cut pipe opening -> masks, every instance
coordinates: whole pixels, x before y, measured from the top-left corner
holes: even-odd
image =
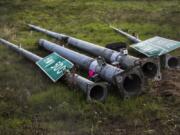
[[[141,88],[141,78],[136,74],[130,74],[129,76],[125,77],[123,84],[124,89],[128,92],[132,92],[139,91]]]
[[[92,87],[90,91],[89,95],[92,100],[103,100],[103,99],[105,96],[105,92],[104,87],[103,87],[99,85],[96,85]]]
[[[152,62],[148,62],[146,63],[142,66],[142,70],[145,76],[152,78],[156,76],[158,68],[156,64]]]
[[[178,65],[178,59],[176,57],[173,57],[169,58],[167,63],[170,68],[176,68]]]

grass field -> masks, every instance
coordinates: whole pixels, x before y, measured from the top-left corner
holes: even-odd
[[[123,101],[114,92],[109,92],[109,96],[105,103],[93,102],[95,103],[87,103],[82,92],[69,87],[61,80],[55,84],[50,81],[34,64],[13,52],[9,50],[4,46],[0,46],[0,134],[3,135],[38,135],[42,134],[57,135],[121,135],[131,134],[144,135],[154,134],[159,135],[175,135],[180,133],[180,100],[178,96],[166,97],[152,93],[154,87],[150,85],[147,93],[137,98],[134,98]],[[109,27],[110,24],[119,27],[130,30],[130,32],[138,32],[142,40],[158,35],[180,41],[180,1],[178,0],[83,0],[0,0],[0,37],[4,38],[25,48],[41,56],[45,56],[49,53],[39,49],[37,43],[38,39],[43,38],[53,41],[57,41],[40,33],[30,30],[27,26],[28,22],[57,32],[61,32],[88,41],[99,44],[103,46],[111,42],[124,41],[128,41],[123,37],[113,32]],[[178,50],[172,53],[174,55],[179,55],[180,51]]]

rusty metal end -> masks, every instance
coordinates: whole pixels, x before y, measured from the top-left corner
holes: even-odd
[[[101,83],[97,83],[89,84],[87,88],[87,101],[94,101],[92,100],[100,101],[104,101],[107,97],[108,92],[107,87],[108,83],[103,82]]]

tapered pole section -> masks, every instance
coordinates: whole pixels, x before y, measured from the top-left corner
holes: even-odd
[[[138,65],[141,63],[142,64],[140,69],[138,70],[144,73],[143,74],[149,78],[154,78],[157,72],[158,68],[156,64],[152,61],[146,60],[140,60],[140,59],[130,55],[125,55],[120,52],[115,51],[107,48],[96,45],[92,43],[87,42],[79,39],[75,38],[62,34],[57,33],[41,28],[34,25],[30,25],[29,23],[29,27],[36,30],[40,32],[42,32],[50,36],[58,39],[63,40],[70,45],[78,48],[88,52],[96,56],[102,56],[107,61],[110,63],[119,63],[122,69],[129,69]],[[138,68],[137,66],[136,68]]]
[[[95,83],[77,74],[72,74],[71,72],[67,72],[65,76],[65,80],[70,84],[78,87],[85,93],[88,101],[95,100],[104,101],[106,99],[107,95],[107,83]],[[21,55],[34,62],[38,61],[43,58],[31,52],[19,47],[18,46],[7,41],[3,39],[0,39],[0,43],[1,43],[11,49],[18,53],[22,54]]]
[[[119,89],[120,93],[123,97],[128,97],[138,95],[142,92],[143,88],[143,81],[139,75],[137,70],[132,70],[134,69],[125,72],[125,71],[119,68],[113,66],[106,63],[101,64],[101,62],[99,62],[99,60],[94,59],[85,55],[81,54],[56,44],[43,39],[40,39],[39,41],[39,45],[44,48],[52,52],[55,52],[66,58],[74,63],[78,65],[82,68],[89,71],[90,70],[97,74],[103,79],[112,84],[117,88]]]
[[[22,48],[21,47],[11,43],[5,40],[0,38],[0,43],[1,43],[9,48],[22,55],[28,59],[34,62],[39,61],[37,60],[43,59],[37,55],[34,54],[29,51],[26,50]]]
[[[135,43],[138,43],[142,41],[141,39],[140,41],[140,39],[125,32],[120,29],[118,29],[112,26],[110,26],[113,30],[122,35],[126,37],[130,40]]]
[[[55,37],[57,39],[62,40],[66,38],[67,38],[67,36],[63,34],[61,34],[51,31],[47,30],[37,26],[30,24],[28,24],[28,26],[40,32],[45,33],[50,36],[53,37]]]

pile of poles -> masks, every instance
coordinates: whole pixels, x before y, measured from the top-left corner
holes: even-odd
[[[50,52],[55,52],[89,73],[91,73],[91,77],[87,79],[84,77],[71,71],[67,72],[63,78],[68,83],[76,86],[84,92],[88,101],[96,100],[100,101],[104,101],[106,98],[110,89],[118,90],[119,94],[122,99],[141,95],[146,89],[147,81],[150,79],[160,80],[161,76],[159,58],[145,58],[141,59],[128,54],[124,51],[117,51],[113,50],[91,43],[82,40],[63,34],[58,33],[44,29],[34,25],[29,24],[28,26],[33,29],[48,35],[59,40],[64,44],[70,46],[75,47],[92,55],[97,57],[96,58],[90,57],[86,55],[72,50],[67,48],[60,44],[53,43],[44,39],[39,39],[39,46],[45,49]],[[10,48],[33,62],[38,61],[43,58],[29,51],[22,48],[3,39],[0,39],[0,43]],[[118,29],[113,28],[113,29],[126,36],[133,41],[137,43],[142,41],[141,40],[130,35],[122,31],[118,31]]]

